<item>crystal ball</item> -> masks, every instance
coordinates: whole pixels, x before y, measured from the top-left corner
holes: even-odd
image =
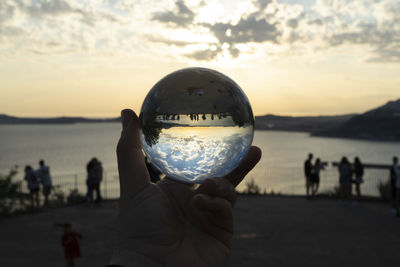
[[[185,68],[169,74],[154,85],[147,95],[142,105],[140,116],[140,136],[143,150],[153,165],[168,177],[186,183],[200,183],[207,178],[223,177],[236,168],[246,155],[251,145],[254,134],[254,118],[251,106],[248,99],[242,90],[233,80],[221,73],[211,69],[203,68]]]

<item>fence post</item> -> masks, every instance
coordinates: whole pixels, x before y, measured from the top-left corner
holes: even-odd
[[[104,172],[105,176],[104,174],[104,194],[106,200],[108,198],[107,193],[107,172]]]
[[[78,176],[76,173],[74,176],[74,188],[77,192],[78,191],[77,184]]]

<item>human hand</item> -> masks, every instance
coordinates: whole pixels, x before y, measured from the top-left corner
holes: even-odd
[[[133,266],[225,266],[230,255],[233,232],[233,221],[232,208],[236,199],[235,187],[240,183],[245,176],[257,163],[261,156],[261,150],[255,146],[251,147],[246,157],[238,167],[224,178],[212,179],[205,180],[200,187],[195,190],[192,185],[182,183],[166,178],[156,184],[150,183],[150,178],[146,166],[139,136],[139,119],[132,110],[123,110],[121,114],[123,128],[117,148],[118,167],[120,180],[120,202],[116,242],[111,263],[122,265],[126,267]]]

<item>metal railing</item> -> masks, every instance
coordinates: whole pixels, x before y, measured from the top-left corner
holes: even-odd
[[[238,186],[238,190],[240,191],[246,188],[246,180],[254,179],[255,183],[264,191],[264,190],[268,193],[274,192],[275,193],[280,193],[286,195],[306,195],[304,170],[300,167],[264,167],[262,168],[258,168],[248,174],[248,178]],[[387,182],[389,179],[389,170],[383,169],[366,169],[363,179],[364,181],[361,185],[361,191],[362,195],[379,197],[380,195],[377,184]],[[334,192],[335,188],[339,186],[339,174],[337,168],[333,167],[327,167],[321,171],[320,176],[319,193],[323,193]]]
[[[261,188],[261,192],[272,193],[279,193],[285,195],[305,195],[305,180],[303,168],[299,167],[266,167],[262,168],[257,168],[248,174],[246,178],[237,188],[238,192],[246,189],[246,183],[252,179]],[[62,192],[67,197],[73,189],[74,191],[85,197],[87,192],[86,177],[86,173],[78,173],[74,174],[61,174],[52,176],[52,182],[55,190],[51,193]],[[388,181],[389,171],[381,169],[370,169],[365,172],[364,178],[364,182],[361,186],[362,195],[367,196],[379,196],[378,183]],[[118,171],[108,170],[103,172],[103,179],[100,186],[101,193],[103,199],[115,199],[120,197]],[[328,167],[320,173],[320,184],[318,192],[323,193],[333,192],[338,185],[339,176],[337,168]],[[22,183],[21,192],[26,193],[30,192],[26,187],[26,183]]]
[[[87,190],[87,183],[86,185],[87,173],[77,173],[73,174],[65,174],[51,175],[53,189],[51,195],[58,194],[63,194],[67,198],[69,194],[74,191],[75,195],[77,193],[82,196],[86,198]],[[100,184],[101,195],[103,199],[117,199],[120,195],[118,171],[103,171],[103,178]],[[26,183],[22,182],[20,189],[20,193],[28,193],[29,191],[26,186]],[[40,199],[42,196],[40,193]]]

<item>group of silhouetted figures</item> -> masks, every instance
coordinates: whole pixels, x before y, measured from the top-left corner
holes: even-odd
[[[315,164],[312,164],[312,162],[313,154],[310,153],[307,160],[306,160],[304,164],[304,168],[306,179],[306,193],[307,197],[314,197],[316,194],[318,190],[320,181],[320,171],[324,169],[324,165],[319,158],[316,159]]]
[[[42,191],[44,198],[44,206],[48,206],[49,200],[49,196],[53,188],[52,183],[50,172],[50,167],[45,164],[44,160],[39,160],[39,168],[35,170],[28,164],[25,168],[25,174],[24,179],[27,183],[28,188],[31,200],[31,205],[33,208],[37,208],[40,206],[39,195],[40,188],[42,187]],[[103,176],[103,170],[101,162],[97,158],[93,157],[88,163],[86,167],[87,171],[87,180],[86,178],[87,191],[86,198],[87,202],[92,202],[99,203],[102,199],[101,195],[100,186]],[[96,196],[96,200],[93,196],[95,192]]]
[[[188,114],[185,114],[193,121],[199,121],[201,117],[202,120],[207,120],[207,114],[203,114],[192,113]],[[163,114],[162,117],[164,121],[167,120],[180,120],[180,115],[178,114]],[[230,114],[226,113],[218,113],[216,114],[210,114],[211,121],[212,120],[216,117],[220,120],[227,117]]]
[[[364,181],[363,177],[364,175],[364,166],[359,158],[360,157],[355,157],[353,163],[350,163],[347,157],[343,157],[337,166],[339,174],[339,193],[342,200],[353,200],[353,205],[358,206],[361,199],[361,185]],[[304,163],[304,170],[306,181],[306,198],[314,198],[318,190],[320,181],[320,171],[324,169],[324,166],[328,163],[324,163],[318,158],[316,159],[314,164],[312,163],[313,155],[311,152]],[[390,169],[390,182],[392,202],[392,212],[400,216],[400,170],[398,164],[398,159],[395,155]],[[353,184],[356,194],[355,200],[352,195]]]
[[[50,174],[50,170],[48,166],[46,166],[44,160],[39,160],[39,168],[35,170],[28,164],[25,168],[25,174],[24,179],[27,183],[27,186],[30,193],[32,207],[39,207],[39,195],[40,187],[42,187],[42,191],[44,198],[44,205],[47,206],[48,204],[48,199],[51,192],[52,186],[52,182]]]
[[[163,114],[163,120],[180,120],[180,118],[179,114]]]

